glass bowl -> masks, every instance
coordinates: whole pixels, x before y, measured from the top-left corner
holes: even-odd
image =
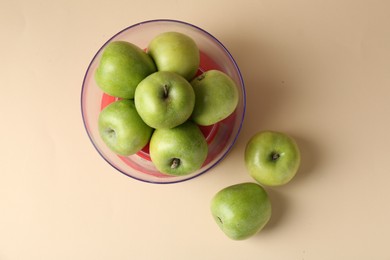
[[[88,67],[83,81],[81,93],[81,112],[86,131],[92,143],[102,158],[118,171],[137,180],[152,183],[176,183],[192,179],[208,171],[222,161],[235,143],[241,129],[245,113],[246,100],[244,82],[238,66],[229,52],[220,41],[204,30],[194,25],[182,21],[163,19],[158,20],[150,20],[135,24],[124,29],[113,36],[100,48],[93,58]],[[217,69],[229,75],[235,82],[239,91],[239,102],[235,112],[225,119],[214,125],[200,128],[205,136],[209,147],[208,156],[201,169],[191,174],[183,176],[171,176],[160,173],[154,166],[150,159],[148,151],[148,145],[138,153],[127,157],[115,154],[107,147],[99,135],[98,126],[98,117],[101,110],[110,103],[118,99],[102,92],[95,82],[94,75],[104,48],[110,41],[122,40],[130,42],[142,48],[146,48],[151,40],[157,35],[167,31],[174,31],[181,32],[193,38],[200,49],[200,65],[198,74],[211,69]]]

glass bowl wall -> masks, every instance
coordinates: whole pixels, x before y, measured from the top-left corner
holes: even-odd
[[[175,183],[191,179],[208,171],[223,160],[234,144],[238,136],[244,119],[246,102],[244,82],[242,76],[238,67],[232,56],[220,41],[204,30],[194,25],[185,22],[174,20],[150,20],[130,26],[119,32],[113,36],[101,47],[93,58],[86,72],[82,86],[81,97],[81,108],[82,116],[87,133],[92,143],[101,157],[105,160],[114,168],[120,172],[128,176],[138,180],[153,183]],[[100,137],[97,124],[99,114],[102,108],[118,99],[104,94],[96,84],[94,78],[94,74],[102,54],[103,50],[108,43],[112,41],[122,40],[130,42],[144,49],[146,49],[150,41],[159,34],[168,31],[175,31],[184,33],[194,39],[200,50],[200,65],[198,74],[211,69],[217,69],[226,73],[234,80],[238,88],[240,96],[238,105],[234,113],[224,120],[212,126],[206,127],[200,127],[205,136],[209,146],[209,153],[205,163],[201,169],[189,175],[179,177],[164,175],[157,171],[150,159],[147,146],[139,153],[127,157],[116,155],[107,147]]]

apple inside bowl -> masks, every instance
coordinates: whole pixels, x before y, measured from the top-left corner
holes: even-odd
[[[118,171],[137,180],[152,183],[176,183],[192,179],[210,170],[224,159],[235,143],[241,129],[245,113],[246,100],[244,82],[238,66],[232,56],[220,41],[204,30],[194,25],[182,21],[163,19],[161,20],[151,20],[132,25],[124,29],[113,36],[99,49],[88,66],[82,85],[81,96],[81,112],[86,131],[93,145],[102,158]],[[197,75],[210,70],[218,70],[228,74],[236,84],[239,94],[239,99],[237,107],[231,115],[215,124],[208,126],[199,126],[208,143],[208,156],[200,169],[190,174],[182,176],[173,176],[164,174],[158,171],[150,159],[148,144],[138,153],[128,156],[123,156],[116,154],[108,148],[99,135],[98,120],[100,112],[108,105],[119,99],[103,92],[96,84],[94,76],[105,46],[113,41],[126,41],[146,49],[150,41],[157,35],[169,31],[174,31],[183,33],[191,37],[199,47],[200,53],[200,64]]]

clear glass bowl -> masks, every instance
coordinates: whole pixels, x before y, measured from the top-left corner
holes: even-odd
[[[245,113],[246,98],[243,78],[237,65],[232,56],[220,41],[204,30],[194,25],[181,21],[164,19],[147,21],[132,25],[124,29],[113,36],[98,50],[88,67],[83,81],[81,93],[81,110],[85,128],[92,143],[102,158],[118,171],[128,176],[141,181],[160,184],[181,182],[198,176],[208,171],[223,160],[234,144],[241,129]],[[94,78],[94,74],[99,62],[103,50],[108,43],[112,41],[121,40],[127,41],[137,45],[141,48],[146,48],[151,40],[157,35],[167,31],[174,31],[181,32],[193,38],[199,47],[201,54],[200,65],[198,74],[211,69],[217,69],[222,71],[229,75],[236,83],[240,94],[238,106],[233,114],[224,120],[212,126],[204,127],[200,127],[207,140],[209,147],[209,153],[207,158],[201,169],[191,174],[184,176],[168,176],[157,171],[150,159],[147,146],[137,154],[126,157],[117,155],[110,150],[101,139],[98,129],[98,117],[101,109],[110,103],[116,100],[116,98],[104,94],[96,84]]]

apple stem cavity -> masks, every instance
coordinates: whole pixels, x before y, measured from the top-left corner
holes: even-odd
[[[107,128],[106,131],[106,132],[110,139],[111,138],[115,138],[116,134],[115,130],[111,128]]]
[[[276,152],[273,152],[271,155],[271,160],[274,161],[278,160],[280,158],[280,154]]]
[[[179,167],[180,163],[180,159],[176,158],[174,158],[173,160],[172,158],[171,165],[171,169],[175,169]]]

